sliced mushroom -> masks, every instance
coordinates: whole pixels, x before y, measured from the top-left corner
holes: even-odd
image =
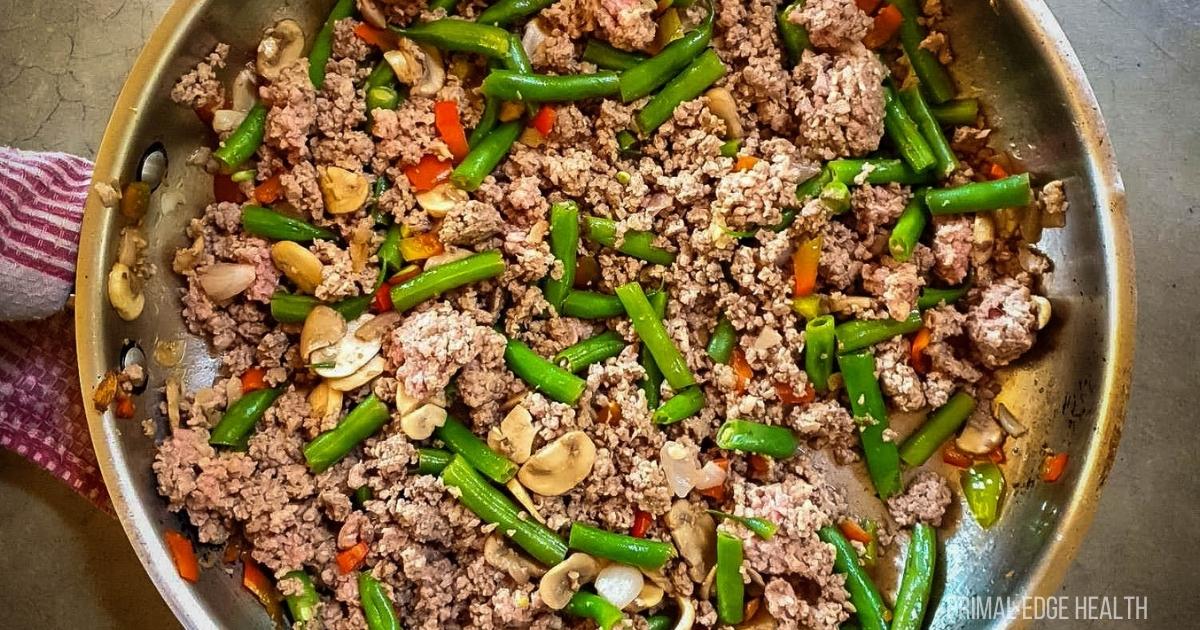
[[[284,19],[275,23],[272,27],[268,28],[257,48],[256,63],[256,69],[260,75],[272,81],[276,80],[283,68],[300,58],[305,47],[305,39],[303,30],[297,21],[289,19]]]
[[[690,599],[677,596],[676,601],[677,607],[679,611],[679,615],[673,630],[691,630],[695,622],[696,616],[695,606]]]
[[[365,314],[347,324],[347,333],[334,345],[314,351],[309,358],[315,372],[324,378],[335,379],[346,377],[356,372],[378,355],[382,346],[382,339],[365,340],[358,338],[357,331],[375,317],[370,314]]]
[[[620,609],[624,609],[635,601],[645,585],[645,581],[641,571],[633,567],[617,563],[613,563],[603,568],[596,577],[594,584],[596,593]]]
[[[270,252],[275,266],[289,278],[302,293],[312,294],[322,281],[324,266],[313,253],[301,245],[293,241],[280,241],[272,245]]]
[[[640,591],[637,596],[631,604],[629,609],[636,612],[655,607],[661,603],[665,595],[665,591],[663,588],[651,581],[645,581]]]
[[[566,493],[585,479],[591,472],[596,456],[596,448],[591,438],[581,431],[573,431],[567,433],[545,446],[527,460],[518,473],[518,477],[523,485],[534,492],[546,496],[556,496]]]
[[[340,415],[343,401],[343,392],[330,387],[328,383],[322,382],[312,389],[307,398],[310,408],[310,418],[323,421]]]
[[[383,374],[386,367],[386,360],[381,356],[375,356],[353,373],[345,377],[330,379],[326,382],[332,388],[344,392],[352,391],[369,383]]]
[[[507,414],[498,427],[493,427],[489,432],[487,438],[488,445],[518,464],[524,464],[530,457],[533,443],[536,433],[532,423],[532,416],[524,406],[518,405]]]
[[[543,525],[547,524],[545,518],[541,515],[528,492],[520,483],[518,479],[514,478],[505,483],[506,487],[519,504],[526,509],[533,518]]]
[[[403,432],[410,438],[416,440],[428,439],[438,427],[443,426],[447,419],[447,413],[445,409],[433,404],[426,404],[403,416],[400,425]]]
[[[424,68],[423,75],[419,83],[411,87],[410,94],[417,96],[434,96],[441,90],[445,83],[445,71],[440,51],[435,47],[425,44],[419,44],[420,49],[424,55],[422,60]]]
[[[374,0],[356,0],[357,7],[364,20],[369,24],[378,28],[383,29],[387,29],[387,19],[383,12],[377,5]]]
[[[666,515],[664,520],[679,551],[681,556],[689,566],[689,577],[696,582],[702,582],[711,568],[715,566],[716,554],[716,521],[701,507],[682,499],[676,501]]]
[[[128,226],[121,229],[117,261],[131,269],[135,268],[142,259],[148,244],[146,239],[140,228],[135,226]]]
[[[397,323],[398,323],[402,316],[393,310],[380,314],[361,326],[355,333],[356,338],[366,341],[370,341],[379,339]]]
[[[1003,443],[1005,434],[1003,429],[985,406],[978,406],[967,421],[955,442],[956,446],[965,452],[975,455],[985,455],[992,452]]]
[[[324,305],[317,305],[309,313],[305,319],[301,332],[299,344],[300,359],[307,360],[314,351],[329,347],[337,343],[347,334],[347,324],[341,315],[331,307]]]
[[[397,382],[393,405],[398,413],[402,415],[406,414],[416,409],[421,403],[421,401],[408,394],[401,382]]]
[[[204,251],[204,247],[205,243],[203,235],[198,235],[193,242],[188,248],[177,250],[172,262],[172,269],[178,274],[182,275],[189,271],[193,270],[200,261]]]
[[[751,618],[736,626],[737,630],[776,630],[778,623],[770,614],[765,605],[759,605]]]
[[[542,601],[550,608],[554,610],[560,610],[568,604],[571,598],[580,588],[593,580],[599,572],[599,565],[591,556],[581,553],[574,553],[563,561],[548,570],[542,577],[539,583],[539,591]]]
[[[319,175],[318,185],[321,190],[326,210],[333,214],[346,214],[356,211],[365,204],[370,193],[370,186],[365,176],[361,173],[354,172],[335,166],[328,166],[318,168]]]
[[[351,232],[348,250],[351,262],[351,272],[360,273],[365,269],[371,254],[371,245],[374,234],[369,222],[362,222]]]
[[[443,87],[445,80],[445,73],[440,52],[435,48],[422,44],[417,44],[406,38],[399,38],[396,49],[384,53],[385,60],[393,70],[400,82],[411,86],[410,94],[416,96],[433,96]]]
[[[107,280],[107,293],[110,304],[121,318],[126,321],[133,321],[139,317],[145,306],[145,297],[136,286],[135,280],[130,268],[118,261],[112,265]]]
[[[494,532],[485,539],[483,555],[486,563],[506,573],[519,584],[527,584],[535,577],[541,577],[547,572],[544,567],[507,546],[499,533]]]
[[[727,89],[719,87],[710,89],[705,94],[709,111],[725,123],[726,131],[726,137],[730,139],[740,139],[743,135],[743,130],[735,101],[732,95]]]
[[[442,183],[430,190],[418,193],[415,196],[419,205],[433,218],[443,218],[457,206],[467,203],[469,198],[467,192],[449,183]]]
[[[1046,297],[1039,295],[1033,295],[1032,299],[1036,307],[1037,317],[1037,329],[1042,331],[1049,323],[1052,316],[1052,307],[1051,303]]]
[[[977,213],[974,218],[972,230],[972,248],[971,259],[976,266],[984,265],[991,257],[995,241],[995,223],[989,213]]]

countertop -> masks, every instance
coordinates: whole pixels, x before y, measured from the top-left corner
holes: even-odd
[[[1120,449],[1092,528],[1059,593],[1066,596],[1148,597],[1148,622],[1059,622],[1035,624],[1059,628],[1114,627],[1188,627],[1200,612],[1195,565],[1185,544],[1200,527],[1200,475],[1194,473],[1194,395],[1200,388],[1200,335],[1188,334],[1200,304],[1200,250],[1193,241],[1200,232],[1200,168],[1200,5],[1190,0],[1048,0],[1080,57],[1104,112],[1125,181],[1137,259],[1139,314],[1133,395]],[[177,625],[138,564],[117,522],[16,456],[0,450],[0,598],[5,608],[0,627],[41,628],[173,627]],[[167,0],[44,0],[34,3],[0,0],[0,144],[93,156],[117,92],[140,47],[168,6]]]

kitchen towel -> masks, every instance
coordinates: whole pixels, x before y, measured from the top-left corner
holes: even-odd
[[[63,310],[73,285],[83,207],[88,191],[93,164],[86,159],[62,153],[40,153],[0,147],[0,447],[10,449],[51,473],[99,507],[112,511],[92,445],[78,383],[73,317]]]

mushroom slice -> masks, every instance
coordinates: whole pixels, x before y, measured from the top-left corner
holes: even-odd
[[[386,367],[386,360],[381,356],[375,356],[349,376],[327,380],[328,385],[333,389],[344,392],[353,391],[381,376]]]
[[[425,44],[420,44],[419,48],[423,54],[423,73],[420,82],[414,85],[410,91],[411,95],[433,97],[441,90],[445,83],[445,71],[440,51],[435,47]]]
[[[533,443],[536,432],[533,426],[531,414],[524,406],[518,405],[507,414],[498,427],[494,427],[488,432],[487,441],[489,446],[508,457],[517,464],[524,464],[530,457]]]
[[[357,7],[364,20],[369,24],[377,28],[384,29],[388,27],[386,17],[381,9],[379,8],[374,0],[356,0]]]
[[[603,568],[596,577],[594,585],[597,593],[619,609],[624,609],[634,602],[645,585],[645,581],[641,571],[633,567],[617,563],[613,563]]]
[[[712,593],[712,588],[715,581],[716,569],[714,565],[706,575],[700,586],[698,593],[701,600],[710,600]]]
[[[316,350],[311,354],[308,360],[317,374],[328,379],[334,379],[346,377],[356,372],[378,355],[382,346],[382,339],[364,340],[357,337],[357,331],[376,316],[370,314],[365,314],[347,324],[346,334],[334,345]]]
[[[541,577],[547,572],[544,567],[507,546],[499,533],[493,532],[485,539],[483,556],[486,563],[506,573],[519,584],[527,584],[535,577]]]
[[[403,416],[400,423],[402,431],[410,438],[416,440],[428,439],[433,433],[435,429],[444,425],[447,419],[447,413],[445,409],[433,404],[426,404]]]
[[[1032,299],[1036,307],[1037,319],[1037,329],[1042,331],[1049,323],[1052,316],[1052,307],[1051,303],[1046,297],[1039,295],[1033,295]]]
[[[992,452],[1003,443],[1005,435],[1003,428],[992,416],[987,406],[980,405],[971,415],[955,441],[955,445],[964,452],[975,455],[985,455]]]
[[[1006,433],[1014,437],[1019,437],[1027,432],[1027,428],[1008,408],[1003,402],[996,402],[994,406],[994,412],[997,419]]]
[[[431,218],[443,218],[457,206],[467,203],[469,199],[467,192],[450,183],[442,183],[429,190],[414,195],[418,203]]]
[[[527,460],[518,473],[518,477],[523,485],[534,492],[546,496],[556,496],[566,493],[585,479],[591,472],[596,457],[596,448],[591,438],[581,431],[571,431],[545,446]]]
[[[284,19],[277,22],[271,27],[267,29],[257,48],[256,61],[256,69],[260,75],[272,81],[277,79],[282,69],[296,60],[301,56],[305,47],[305,39],[303,31],[299,23],[291,19]]]
[[[396,324],[400,321],[401,315],[395,311],[387,311],[376,316],[368,322],[361,326],[355,333],[356,338],[366,341],[378,340]]]
[[[314,351],[329,347],[337,343],[345,336],[347,329],[347,324],[341,315],[329,306],[323,305],[316,305],[305,318],[299,341],[299,350],[301,359],[307,360]]]
[[[676,596],[676,602],[679,613],[678,619],[673,630],[691,630],[695,622],[696,616],[695,607],[691,600],[687,598]]]
[[[288,277],[302,293],[312,294],[322,281],[324,267],[316,255],[303,246],[293,241],[280,241],[273,244],[270,251],[272,260],[276,267]]]
[[[775,619],[771,616],[765,605],[758,606],[754,615],[748,620],[737,626],[737,630],[776,630],[778,624]]]
[[[716,522],[704,509],[685,500],[681,499],[676,501],[666,515],[664,520],[681,555],[689,567],[689,577],[695,582],[702,582],[715,563],[716,557]]]
[[[393,405],[398,413],[402,415],[406,414],[420,406],[422,401],[408,394],[404,388],[402,383],[398,381],[396,385],[396,390]]]
[[[319,167],[318,185],[321,190],[326,210],[333,214],[345,214],[353,212],[362,207],[366,202],[370,192],[370,186],[365,176],[361,173],[354,172],[335,166]]]
[[[307,398],[310,408],[310,417],[319,420],[325,420],[340,414],[343,401],[343,392],[333,388],[326,382],[322,382],[312,389]]]
[[[738,139],[742,137],[743,132],[736,104],[732,95],[726,88],[718,87],[708,90],[705,94],[709,111],[725,123],[726,131],[726,137],[730,139]]]
[[[145,304],[145,296],[135,286],[134,276],[130,268],[118,261],[111,267],[107,279],[107,295],[110,303],[119,316],[126,321],[132,321],[137,319],[143,311]],[[253,270],[251,266],[251,282],[253,282]],[[200,283],[205,286],[203,278]]]
[[[167,411],[168,425],[172,431],[179,428],[181,424],[180,405],[180,400],[182,396],[181,386],[176,376],[173,374],[166,378],[165,387],[165,395]]]
[[[542,577],[539,583],[539,591],[542,601],[550,608],[554,610],[561,610],[568,604],[571,598],[580,588],[593,580],[599,573],[599,565],[591,556],[581,553],[574,553],[563,561],[548,570]]]
[[[644,581],[642,588],[631,604],[629,609],[633,611],[640,611],[655,607],[661,603],[665,595],[665,591],[663,588],[651,581]]]
[[[541,515],[528,492],[520,483],[518,479],[514,478],[505,483],[506,487],[516,500],[523,507],[540,523],[544,525],[546,524],[545,518]]]

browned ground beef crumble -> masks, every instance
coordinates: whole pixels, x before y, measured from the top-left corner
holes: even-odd
[[[620,155],[616,138],[640,105],[607,100],[560,105],[555,126],[541,147],[518,145],[478,190],[435,221],[421,208],[403,171],[426,155],[451,156],[434,123],[433,102],[454,100],[469,130],[483,106],[476,88],[450,74],[437,96],[406,98],[395,111],[366,112],[362,83],[378,55],[354,35],[355,19],[338,22],[324,86],[314,90],[304,58],[285,68],[273,83],[260,78],[260,98],[270,106],[256,180],[281,175],[285,204],[349,242],[372,227],[365,212],[329,214],[317,178],[326,166],[387,177],[393,186],[379,199],[379,210],[417,233],[434,229],[446,247],[502,251],[509,269],[502,277],[457,290],[407,311],[384,337],[385,372],[377,381],[346,394],[342,412],[372,392],[392,403],[400,390],[419,400],[437,399],[453,383],[464,421],[483,437],[519,398],[534,420],[536,448],[572,430],[587,432],[597,447],[596,464],[586,480],[562,496],[532,496],[540,518],[562,532],[575,520],[627,532],[638,509],[660,518],[678,501],[771,519],[781,527],[771,542],[728,520],[719,526],[744,540],[747,569],[761,586],[765,607],[782,628],[835,628],[854,611],[833,565],[834,549],[817,538],[817,530],[848,515],[844,491],[829,482],[813,454],[827,448],[842,465],[858,460],[855,423],[836,390],[807,404],[782,404],[777,386],[805,391],[803,320],[792,309],[790,252],[797,241],[823,235],[818,291],[843,303],[835,312],[866,318],[907,317],[924,285],[957,285],[971,273],[975,284],[964,301],[924,311],[931,338],[925,372],[912,369],[908,338],[896,338],[875,348],[881,385],[892,408],[913,411],[940,405],[959,387],[971,391],[1034,346],[1038,316],[1033,290],[1046,262],[1007,234],[981,244],[970,216],[935,218],[930,242],[902,264],[887,256],[886,236],[913,191],[900,185],[854,187],[850,212],[831,219],[820,203],[805,203],[791,229],[737,242],[727,232],[775,224],[794,202],[795,186],[816,174],[823,159],[864,156],[878,149],[883,135],[883,63],[861,43],[872,22],[851,0],[811,0],[790,19],[807,27],[814,45],[793,69],[783,64],[772,0],[717,0],[714,47],[730,71],[719,84],[733,93],[745,132],[741,153],[760,160],[744,171],[719,154],[726,129],[703,97],[684,104],[645,142],[639,159]],[[340,414],[322,415],[311,410],[307,394],[317,383],[297,351],[299,325],[276,324],[269,311],[270,296],[291,283],[272,264],[269,242],[241,230],[239,204],[214,202],[192,221],[172,266],[185,282],[181,305],[188,330],[210,341],[228,375],[184,400],[181,424],[161,444],[153,465],[161,495],[193,525],[201,544],[245,538],[256,560],[276,576],[305,568],[321,588],[320,622],[327,628],[365,628],[354,576],[340,574],[334,560],[339,551],[367,541],[366,567],[385,584],[407,628],[584,627],[588,624],[546,608],[533,582],[521,584],[484,561],[481,549],[489,528],[458,502],[437,477],[412,473],[416,445],[392,422],[329,470],[311,475],[300,450],[309,439],[335,425]],[[665,287],[670,297],[666,327],[703,389],[708,404],[697,416],[666,428],[651,423],[636,345],[586,371],[587,390],[573,408],[532,392],[504,364],[504,334],[523,340],[544,357],[609,327],[634,343],[636,336],[627,320],[591,322],[558,315],[536,283],[562,273],[548,249],[546,220],[551,203],[568,199],[619,223],[619,230],[653,230],[678,259],[669,268],[590,248],[600,270],[594,289],[607,292],[631,280]],[[658,460],[669,439],[714,459],[711,437],[721,422],[737,416],[794,428],[806,444],[797,457],[756,473],[732,455],[725,502],[719,504],[694,492],[678,500]],[[542,72],[592,71],[580,58],[584,39],[594,36],[626,50],[645,49],[656,37],[651,0],[560,0],[539,14],[546,37],[531,59]],[[285,388],[242,452],[212,448],[207,439],[223,409],[242,392],[238,376],[254,365],[267,371],[267,383]],[[378,261],[372,256],[363,268],[342,244],[318,240],[308,247],[325,265],[315,296],[328,302],[374,291]],[[887,506],[896,527],[940,523],[953,495],[944,477],[922,470]],[[198,109],[222,106],[226,94],[217,76],[229,51],[224,43],[174,87],[172,99]],[[754,377],[742,392],[731,367],[714,363],[704,350],[719,315],[728,316]],[[233,300],[213,301],[199,283],[200,274],[217,262],[253,265],[255,282]],[[676,558],[663,571],[672,593],[695,600],[699,626],[717,626],[716,615],[684,561]],[[965,161],[951,181],[970,181],[989,130],[960,127],[953,138]],[[394,25],[432,18],[422,0],[383,0],[381,7]],[[1038,197],[1044,213],[1059,214],[1067,207],[1061,183],[1053,182]],[[921,46],[949,55],[944,35],[935,31]],[[348,498],[363,485],[374,493],[360,508]],[[692,24],[704,13],[698,2],[684,16]],[[473,1],[458,8],[468,18],[480,10]],[[299,586],[283,579],[280,591],[293,593]],[[449,54],[448,65],[476,60]],[[649,535],[668,539],[660,523]]]

